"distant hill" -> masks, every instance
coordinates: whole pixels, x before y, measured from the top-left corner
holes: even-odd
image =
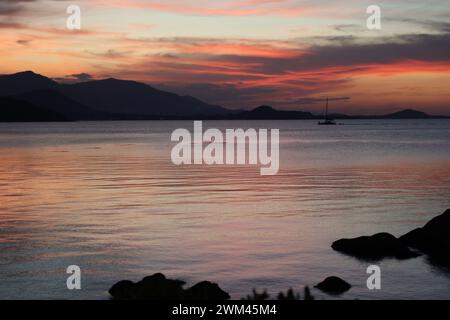
[[[54,112],[63,114],[66,119],[71,120],[99,120],[107,118],[108,114],[87,107],[70,98],[67,97],[58,91],[51,89],[45,89],[43,90],[39,90],[18,94],[13,97],[17,99],[28,102],[34,105]]]
[[[406,109],[397,112],[383,115],[356,115],[334,114],[330,114],[329,118],[338,119],[343,119],[341,120],[348,119],[446,119],[450,118],[450,116],[435,115],[431,115],[424,112],[411,109]]]
[[[9,96],[31,91],[47,89],[56,89],[59,85],[57,83],[50,79],[41,75],[33,73],[32,71],[27,71],[9,75],[0,75],[0,96]]]
[[[297,111],[287,111],[277,110],[269,106],[264,105],[254,109],[250,111],[245,111],[234,116],[240,119],[314,119],[316,116],[309,112]]]
[[[432,117],[430,115],[420,111],[410,109],[406,109],[401,111],[385,115],[383,117],[387,118],[398,119],[415,119],[428,118]]]
[[[53,111],[43,108],[37,106],[25,101],[20,100],[10,97],[0,97],[0,122],[38,122],[67,121],[68,119],[63,115]]]
[[[179,95],[155,89],[143,83],[132,81],[109,79],[66,85],[60,84],[46,77],[29,71],[8,75],[0,75],[0,96],[7,96],[28,102],[36,106],[57,112],[72,120],[106,120],[113,119],[117,120],[124,119],[130,120],[135,119],[157,119],[164,116],[175,117],[184,117],[224,115],[231,111],[221,107],[208,104],[193,97]]]
[[[252,110],[239,113],[231,117],[233,119],[295,119],[320,119],[324,117],[321,115],[315,115],[309,112],[299,111],[289,111],[277,110],[269,106],[263,105]],[[440,116],[433,116],[420,111],[410,109],[406,109],[395,113],[383,115],[360,115],[330,114],[329,117],[333,119],[339,119],[343,120],[348,119],[416,119],[439,118],[450,118],[450,117]]]
[[[180,96],[176,94],[159,90],[140,82],[113,79],[106,79],[104,80],[92,81],[68,85],[62,85],[61,90],[64,94],[81,103],[101,111],[112,113],[143,115],[174,116],[207,115],[222,115],[227,113],[227,110],[218,106],[211,105],[189,96]]]

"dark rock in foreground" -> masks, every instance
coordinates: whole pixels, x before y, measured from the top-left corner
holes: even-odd
[[[444,213],[430,220],[424,227],[415,229],[399,238],[402,241],[407,245],[411,247],[416,248],[423,252],[431,255],[446,256],[450,258],[450,209],[447,209]]]
[[[339,277],[332,276],[327,278],[323,281],[315,286],[317,288],[324,292],[331,294],[339,294],[343,293],[347,291],[351,288],[351,285]]]
[[[379,233],[372,236],[366,236],[350,239],[341,239],[336,241],[332,244],[332,248],[337,251],[363,259],[378,260],[387,257],[394,257],[398,259],[406,259],[416,257],[419,255],[412,251],[401,241],[389,233]]]
[[[206,281],[201,282],[188,289],[182,289],[185,283],[184,281],[168,279],[161,273],[157,273],[153,275],[146,277],[137,283],[127,280],[120,281],[113,285],[109,291],[110,295],[116,300],[226,300],[230,298],[228,294],[220,288],[217,284]]]
[[[203,281],[196,284],[190,288],[185,291],[185,297],[189,300],[227,300],[230,298],[229,294],[222,290],[216,283],[212,283],[208,281]]]

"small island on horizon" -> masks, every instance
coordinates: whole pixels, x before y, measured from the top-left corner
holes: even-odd
[[[232,110],[216,105],[209,104],[191,96],[182,96],[177,94],[156,89],[146,84],[140,82],[110,78],[70,84],[62,84],[42,75],[29,71],[25,71],[9,75],[0,75],[0,122],[40,122],[73,121],[169,120],[315,120],[324,118],[322,114],[316,114],[306,111],[278,110],[266,104],[250,110]],[[381,115],[350,115],[338,113],[330,113],[329,117],[339,120],[354,119],[450,119],[448,115],[431,115],[421,111],[410,109],[405,109],[397,112]]]

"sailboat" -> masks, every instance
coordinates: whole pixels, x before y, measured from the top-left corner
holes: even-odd
[[[319,121],[318,124],[321,125],[336,125],[336,122],[332,119],[328,117],[328,107],[329,101],[328,96],[326,100],[325,116],[324,121]]]

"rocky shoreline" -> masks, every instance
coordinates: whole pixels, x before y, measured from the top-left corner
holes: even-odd
[[[450,208],[442,214],[432,219],[422,227],[413,230],[398,238],[388,233],[380,233],[370,236],[365,236],[349,239],[341,239],[334,242],[331,247],[336,251],[362,260],[377,261],[387,258],[395,258],[401,260],[415,258],[425,254],[430,260],[437,261],[443,266],[450,268]],[[129,280],[122,280],[113,285],[108,291],[113,300],[185,300],[189,301],[220,300],[230,300],[230,295],[220,288],[218,284],[207,281],[202,281],[184,290],[185,281],[168,279],[160,272],[142,279],[136,283]],[[337,276],[331,276],[314,286],[323,292],[332,295],[339,295],[351,289],[352,285]],[[290,288],[286,293],[280,292],[277,296],[277,300],[315,300],[310,292],[309,287],[305,287],[303,297]],[[252,294],[241,299],[246,300],[266,300],[270,298],[266,290],[261,293],[254,290]]]

